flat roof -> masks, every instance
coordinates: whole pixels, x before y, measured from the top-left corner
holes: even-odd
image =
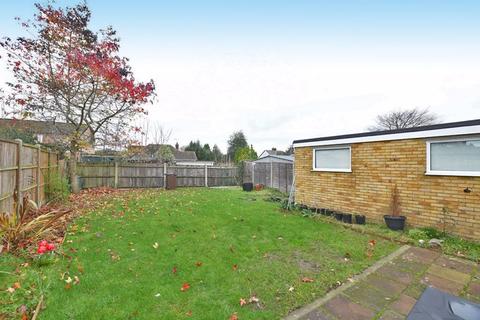
[[[476,119],[472,120],[446,123],[410,128],[390,130],[366,132],[350,134],[305,139],[295,140],[293,142],[294,147],[301,147],[353,143],[409,139],[435,137],[459,135],[480,134],[480,119]]]

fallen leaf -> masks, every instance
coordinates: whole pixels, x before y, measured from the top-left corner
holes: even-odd
[[[76,285],[80,283],[80,280],[78,276],[74,276],[74,279],[73,284]]]
[[[247,304],[247,301],[245,299],[241,298],[240,299],[240,306],[243,306]]]
[[[249,302],[250,303],[258,303],[260,300],[254,295],[250,297]]]
[[[238,268],[238,265],[236,264],[235,263],[232,267],[232,268],[235,272]]]
[[[181,288],[180,290],[183,292],[188,290],[190,287],[191,286],[187,283],[184,283]]]
[[[14,293],[15,292],[15,288],[11,287],[5,290],[10,293]]]
[[[194,264],[198,267],[202,266],[203,263],[198,261]]]
[[[160,297],[161,295],[162,294],[159,293],[155,294],[155,297]]]
[[[21,286],[19,282],[15,282],[13,285],[14,290],[15,289],[17,289],[21,288]]]
[[[315,282],[314,281],[314,279],[306,277],[303,277],[302,280],[302,282],[307,283]]]
[[[236,313],[235,313],[231,315],[229,319],[230,320],[238,320],[239,319]]]
[[[177,269],[175,265],[172,270],[172,273],[175,274],[177,273]]]
[[[159,245],[156,241],[153,245],[154,250],[155,249],[158,249]]]
[[[289,292],[293,292],[294,291],[294,287],[292,285],[288,290]]]
[[[190,309],[185,315],[189,317],[192,316],[192,312]]]

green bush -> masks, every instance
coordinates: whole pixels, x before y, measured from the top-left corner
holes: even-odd
[[[70,193],[70,186],[66,177],[61,175],[56,171],[52,171],[49,176],[49,182],[46,186],[46,196],[49,201],[57,201],[61,202],[66,201]]]

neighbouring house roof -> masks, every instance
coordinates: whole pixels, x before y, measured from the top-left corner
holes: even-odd
[[[0,126],[9,126],[29,131],[36,134],[56,134],[60,133],[65,135],[70,133],[74,130],[74,126],[68,123],[48,121],[29,120],[15,119],[4,119],[0,119]]]
[[[132,146],[128,148],[136,153],[132,158],[134,160],[144,160],[151,161],[156,159],[156,153],[160,148],[163,144],[150,144],[146,146]],[[194,151],[185,151],[179,150],[174,147],[170,145],[164,145],[169,147],[174,155],[175,161],[197,161],[197,157]]]
[[[263,162],[293,162],[294,160],[294,155],[269,155],[260,158],[252,162],[258,163]]]
[[[270,150],[265,150],[261,153],[260,158],[263,157],[270,155],[287,155],[287,153],[283,151],[272,149]]]
[[[367,142],[384,141],[409,139],[424,138],[428,138],[448,136],[480,134],[480,119],[466,121],[445,123],[433,125],[410,128],[402,129],[379,131],[367,132],[323,137],[306,139],[294,140],[293,143],[294,147],[320,146],[342,144]]]

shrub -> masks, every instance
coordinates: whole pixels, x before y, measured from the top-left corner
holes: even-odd
[[[66,210],[54,210],[43,213],[39,211],[36,204],[27,197],[24,197],[21,205],[15,202],[13,213],[0,213],[0,252],[5,251],[14,251],[19,248],[23,247],[30,243],[35,242],[47,235],[55,229],[60,218],[70,211]],[[20,205],[19,213],[16,215],[16,207]]]
[[[66,177],[61,175],[58,171],[53,171],[49,177],[49,182],[46,186],[46,190],[45,190],[48,201],[57,201],[62,202],[66,200],[70,194],[70,186]]]

